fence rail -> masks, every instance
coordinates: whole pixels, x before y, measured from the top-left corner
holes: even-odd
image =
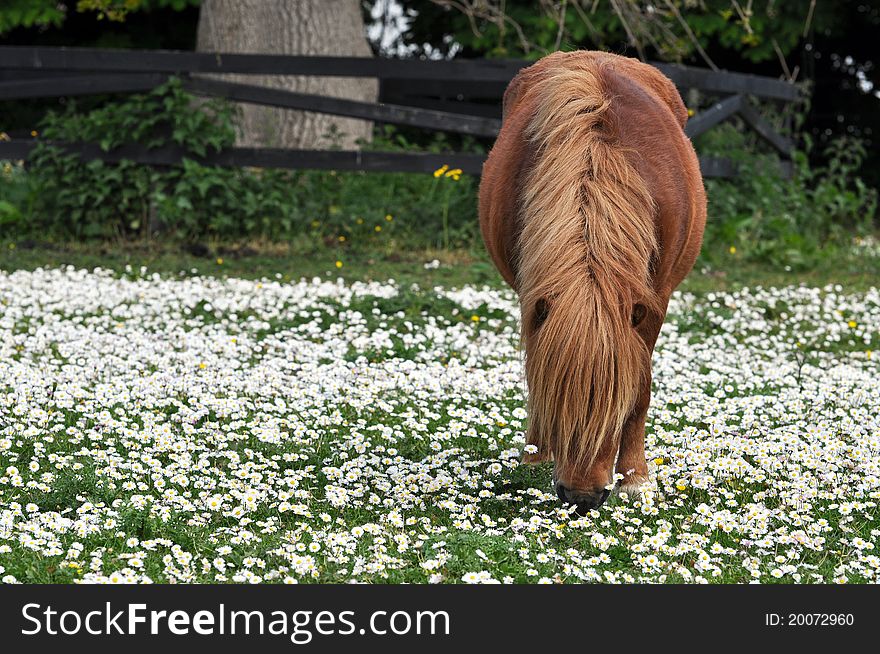
[[[306,150],[276,148],[230,148],[220,152],[198,156],[176,145],[151,148],[135,144],[126,145],[104,151],[98,144],[54,142],[47,142],[69,153],[79,155],[84,161],[99,160],[115,164],[124,160],[155,166],[179,165],[185,158],[207,165],[227,167],[286,168],[381,172],[400,172],[431,173],[451,161],[466,174],[480,175],[484,157],[478,154],[458,153],[454,155],[436,153]],[[13,139],[0,143],[0,159],[26,159],[39,143],[35,140]]]
[[[173,74],[190,73],[218,73],[360,77],[372,77],[382,79],[413,79],[494,81],[506,83],[523,67],[532,63],[518,60],[471,60],[435,61],[375,58],[283,55],[203,53],[180,51],[160,51],[14,46],[1,46],[0,53],[1,68],[27,70],[98,72],[161,72]]]
[[[73,143],[48,141],[48,144],[56,146],[68,153],[79,155],[84,161],[101,160],[110,163],[117,163],[125,160],[153,166],[167,166],[180,164],[186,158],[205,165],[233,167],[339,170],[352,171],[431,173],[446,164],[460,169],[467,174],[480,175],[484,159],[484,155],[469,153],[429,153],[309,150],[261,148],[230,148],[218,153],[195,155],[178,146],[151,148],[135,144],[126,145],[107,150],[94,143]],[[0,143],[0,159],[20,160],[28,158],[38,144],[38,140],[13,139]],[[717,157],[699,157],[701,173],[706,177],[731,177],[736,171],[728,159]]]
[[[194,94],[221,97],[236,101],[364,119],[384,123],[491,138],[500,130],[500,98],[510,78],[532,62],[513,60],[430,61],[369,58],[210,53],[1,46],[0,51],[0,101],[9,100],[148,91],[177,75],[185,88]],[[178,148],[147,149],[133,144],[105,152],[94,144],[70,143],[58,145],[87,159],[130,160],[151,165],[171,165],[186,157],[214,165],[408,172],[428,172],[447,162],[473,175],[480,173],[482,156],[462,153],[405,153],[290,150],[263,148],[236,148],[199,158]],[[794,145],[767,122],[755,107],[755,100],[787,104],[800,98],[801,89],[793,84],[770,78],[660,63],[654,64],[683,91],[693,89],[718,98],[716,103],[690,120],[685,131],[692,139],[737,115],[782,156],[785,171]],[[380,102],[372,103],[302,93],[200,76],[214,74],[372,77],[380,80]],[[704,177],[729,177],[738,173],[736,166],[724,158],[700,157]],[[26,158],[37,142],[18,139],[0,143],[0,159]]]

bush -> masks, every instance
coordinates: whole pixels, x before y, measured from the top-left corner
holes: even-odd
[[[709,202],[703,258],[711,263],[731,252],[744,259],[794,269],[810,267],[820,259],[835,255],[841,247],[850,247],[854,236],[873,230],[877,204],[877,191],[865,186],[857,175],[866,153],[863,145],[857,139],[841,139],[832,143],[825,152],[826,166],[811,169],[807,153],[812,147],[808,141],[793,155],[790,178],[785,176],[776,154],[761,154],[761,146],[756,135],[731,123],[726,123],[709,131],[697,140],[697,149],[701,154],[729,157],[739,167],[739,176],[729,179],[706,179],[705,184]]]
[[[24,167],[21,162],[14,163],[8,162],[0,162],[0,230],[7,231],[20,230],[31,212],[35,201],[35,195]]]
[[[150,238],[160,234],[182,240],[262,238],[277,240],[302,240],[350,247],[352,243],[391,250],[415,243],[435,247],[470,247],[476,236],[476,181],[449,166],[437,175],[221,168],[201,165],[190,158],[177,167],[153,168],[126,161],[121,163],[83,162],[79,157],[44,143],[39,145],[29,163],[28,182],[36,203],[26,220],[15,220],[15,233],[49,235],[56,238]],[[149,148],[177,145],[198,156],[234,144],[234,109],[222,101],[203,102],[188,95],[175,80],[153,91],[80,115],[72,106],[63,114],[49,114],[39,131],[45,140],[98,142],[105,151],[126,143],[138,143]],[[404,136],[387,128],[378,134],[372,146],[379,149],[410,149]],[[449,146],[442,135],[420,149],[439,151]],[[0,223],[5,209],[0,204]]]
[[[182,166],[163,171],[127,161],[115,164],[95,160],[87,162],[54,146],[40,143],[29,164],[32,184],[39,192],[31,227],[40,232],[63,237],[129,237],[149,231],[161,218],[153,214],[159,199],[177,184],[184,173]],[[112,103],[84,114],[77,113],[73,102],[64,114],[49,113],[40,128],[42,137],[49,140],[98,143],[106,151],[126,143],[136,143],[152,148],[177,144],[197,156],[232,145],[235,136],[230,105],[216,101],[204,102],[194,107],[192,98],[183,91],[179,82],[174,80],[145,95],[134,95],[120,103]],[[209,227],[208,223],[198,226],[199,232]]]
[[[709,204],[703,257],[711,262],[732,249],[742,258],[781,267],[802,268],[813,265],[818,259],[835,255],[841,246],[850,246],[854,235],[872,231],[877,205],[877,192],[864,186],[857,174],[866,151],[860,141],[845,138],[832,143],[825,154],[829,165],[811,170],[805,151],[798,151],[794,154],[790,179],[783,176],[778,156],[758,154],[756,144],[749,142],[750,136],[729,124],[716,127],[699,141],[700,153],[728,156],[741,167],[743,174],[731,179],[709,179],[705,181]]]

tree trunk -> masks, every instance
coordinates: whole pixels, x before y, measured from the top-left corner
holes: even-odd
[[[367,40],[359,0],[203,0],[198,24],[197,51],[211,52],[345,56],[372,56]],[[345,149],[357,149],[357,140],[370,140],[372,122],[320,114],[243,103],[238,144],[242,146],[325,149],[336,146]],[[371,78],[240,75],[223,75],[227,80],[320,95],[375,102],[378,94],[378,82]]]

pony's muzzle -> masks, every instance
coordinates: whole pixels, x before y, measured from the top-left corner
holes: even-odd
[[[597,508],[603,504],[610,494],[608,489],[603,488],[592,491],[573,490],[568,488],[560,482],[556,482],[556,493],[562,502],[576,505],[578,514],[583,516],[589,511]]]

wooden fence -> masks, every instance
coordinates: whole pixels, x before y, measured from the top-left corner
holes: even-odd
[[[239,54],[0,46],[0,101],[9,100],[148,91],[176,76],[187,90],[198,95],[368,120],[383,123],[492,138],[500,129],[500,99],[509,80],[531,62],[496,60],[434,61],[371,58]],[[130,160],[150,165],[172,165],[187,157],[209,165],[406,172],[430,172],[447,163],[468,173],[480,174],[483,155],[456,153],[429,153],[322,151],[260,148],[233,148],[198,158],[178,147],[146,148],[133,143],[107,152],[91,143],[58,143],[62,147],[87,159],[110,161]],[[718,101],[689,120],[685,131],[692,138],[737,115],[781,155],[784,166],[792,152],[792,143],[761,116],[755,102],[791,103],[799,98],[800,88],[776,79],[667,64],[654,64],[678,86],[683,95],[691,88]],[[291,75],[371,77],[380,80],[380,103],[370,103],[301,93],[198,76],[205,74],[230,73],[249,75]],[[38,142],[34,139],[14,139],[0,143],[0,159],[26,159]],[[701,169],[705,177],[728,177],[737,173],[736,165],[724,158],[700,157]]]

